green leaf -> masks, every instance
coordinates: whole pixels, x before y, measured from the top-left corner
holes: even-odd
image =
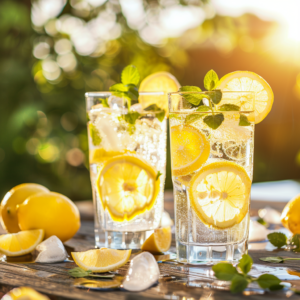
[[[268,238],[271,244],[278,248],[280,248],[286,245],[287,245],[287,239],[286,235],[280,232],[275,232],[267,235]]]
[[[182,97],[190,103],[195,106],[198,106],[203,98],[208,98],[209,96],[205,94],[202,94],[192,93],[190,94],[182,94]],[[201,92],[201,90],[199,87],[193,86],[184,86],[179,89],[180,92]]]
[[[211,111],[211,108],[205,105],[202,105],[198,107],[196,111],[201,112],[206,112]]]
[[[263,289],[269,288],[273,286],[279,285],[281,282],[281,280],[275,276],[270,274],[264,274],[260,276],[259,276],[257,280],[257,282],[261,288],[265,288]]]
[[[223,104],[225,105],[221,105],[218,109],[220,111],[240,111],[240,107],[236,105],[232,104]]]
[[[92,141],[93,145],[95,146],[99,146],[102,140],[98,131],[96,127],[91,123],[90,122],[89,127],[90,134]]]
[[[70,276],[80,278],[85,277],[89,277],[106,278],[112,278],[116,275],[101,275],[92,273],[92,271],[90,270],[85,271],[79,267],[76,267],[68,271],[68,273]]]
[[[300,294],[300,290],[295,288],[290,288],[290,291],[291,289],[294,293],[299,294]]]
[[[238,273],[235,267],[233,267],[233,265],[229,263],[218,263],[212,267],[212,269],[214,272],[215,277],[220,280],[229,281],[231,281],[236,274],[238,274]]]
[[[215,89],[219,81],[218,75],[217,74],[214,70],[210,70],[205,76],[204,81],[204,86],[207,90],[211,91],[211,90]]]
[[[170,114],[169,115],[169,119],[176,119],[181,120],[181,119],[180,115],[172,113]]]
[[[108,100],[107,98],[102,98],[102,103],[103,107],[109,107]]]
[[[246,116],[242,114],[240,114],[239,126],[248,126],[252,124],[248,121],[248,120],[247,116]]]
[[[296,234],[290,239],[289,243],[291,246],[295,246],[294,247],[293,251],[298,252],[300,252],[300,234]]]
[[[276,285],[273,285],[269,287],[269,290],[274,291],[280,290],[284,288],[284,286],[280,284]]]
[[[90,114],[86,113],[87,121],[88,123],[90,120],[89,115]]]
[[[136,86],[132,84],[129,84],[125,86],[128,88],[128,92],[127,93],[128,97],[132,100],[138,100],[139,94],[137,86]]]
[[[119,83],[112,85],[109,89],[110,91],[115,92],[127,92],[128,90],[128,89],[125,85],[121,83]]]
[[[231,282],[230,291],[233,293],[239,293],[245,290],[247,287],[249,283],[247,279],[243,276],[240,274],[235,274]]]
[[[247,274],[251,269],[253,264],[253,260],[252,259],[248,254],[244,254],[240,260],[238,266],[244,274]]]
[[[195,121],[199,120],[206,115],[208,114],[190,114],[186,116],[185,121],[186,124],[190,124],[195,122]]]
[[[158,106],[156,105],[158,104],[153,104],[149,106],[144,109],[146,111],[154,111],[155,112],[163,110]]]
[[[138,112],[132,111],[133,112],[128,112],[125,116],[124,114],[125,118],[125,121],[130,124],[133,125],[134,125],[137,119],[141,116]]]
[[[218,104],[221,100],[222,98],[222,94],[221,90],[216,90],[214,91],[209,93],[209,95],[211,99],[214,104]]]
[[[144,109],[146,111],[150,111],[157,112],[156,115],[157,119],[161,122],[164,120],[165,116],[165,111],[158,106],[156,105],[158,104],[153,104],[149,106]]]
[[[280,263],[284,262],[284,259],[283,258],[278,256],[279,257],[268,257],[260,258],[261,261],[263,261],[271,263]]]
[[[123,69],[121,76],[121,82],[125,85],[131,84],[136,85],[138,85],[140,80],[140,76],[137,68],[133,65],[129,65]]]
[[[269,225],[264,219],[260,218],[259,217],[256,221],[262,225],[266,227],[270,226]]]
[[[156,182],[158,179],[162,174],[159,170],[156,177]]]
[[[221,113],[217,114],[211,115],[205,117],[203,121],[211,128],[215,130],[216,129],[221,125],[224,120],[224,115]]]
[[[156,113],[156,118],[161,122],[164,120],[165,116],[165,111],[163,110],[160,112]]]

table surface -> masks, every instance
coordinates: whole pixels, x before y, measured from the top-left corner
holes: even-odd
[[[191,266],[175,263],[177,262],[165,262],[159,263],[161,277],[156,285],[142,292],[129,292],[122,289],[97,291],[77,288],[73,285],[79,280],[73,278],[68,275],[67,271],[77,266],[73,261],[68,262],[48,264],[9,262],[2,258],[0,262],[0,297],[16,286],[29,286],[45,294],[51,299],[79,299],[122,300],[135,299],[139,300],[146,299],[206,300],[218,299],[216,300],[239,299],[243,298],[252,299],[300,299],[300,297],[288,291],[266,292],[264,293],[260,290],[249,292],[245,291],[243,295],[239,294],[232,294],[226,290],[222,290],[222,285],[212,289],[208,287],[209,283],[212,286],[218,283],[218,282],[206,275],[210,274],[211,267],[207,266]],[[280,250],[269,251],[262,249],[260,250],[249,250],[249,253],[252,257],[256,268],[263,266],[272,267],[265,270],[275,274],[279,271],[281,274],[294,275],[294,281],[286,280],[300,290],[300,265],[299,261],[287,261],[282,264],[276,264],[264,263],[258,258],[269,256],[299,257],[299,254]],[[90,219],[90,213],[88,207],[92,208],[90,203],[78,204],[83,215],[82,226],[76,235],[70,240],[64,243],[68,251],[83,251],[94,248],[94,240],[93,221],[84,219]],[[119,275],[124,276],[128,267],[128,263],[117,271]],[[175,253],[175,244],[173,239],[171,251]]]

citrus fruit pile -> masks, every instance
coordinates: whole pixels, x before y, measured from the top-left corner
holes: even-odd
[[[17,186],[10,190],[5,196],[1,203],[1,224],[8,234],[0,236],[0,251],[9,256],[18,256],[27,254],[33,251],[42,240],[54,235],[58,237],[63,242],[73,237],[80,227],[80,217],[78,209],[70,199],[59,193],[51,192],[45,187],[38,184],[26,183]]]

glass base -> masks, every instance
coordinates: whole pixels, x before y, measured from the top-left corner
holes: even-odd
[[[141,249],[141,247],[148,236],[149,236],[148,231],[132,232],[125,232],[109,231],[105,231],[105,241],[101,240],[99,234],[98,234],[95,229],[95,239],[96,247],[101,248],[101,247],[105,247],[115,249]]]
[[[213,245],[209,246],[205,245],[189,244],[185,244],[177,241],[176,245],[177,255],[177,261],[184,264],[205,265],[210,265],[226,261],[233,263],[237,263],[241,258],[243,254],[247,253],[248,247],[247,240],[243,240],[245,241],[235,244]]]

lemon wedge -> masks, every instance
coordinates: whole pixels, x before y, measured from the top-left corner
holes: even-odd
[[[155,203],[160,187],[160,180],[157,176],[157,173],[153,167],[145,161],[133,155],[126,154],[111,158],[105,161],[98,175],[96,183],[97,188],[103,207],[107,210],[114,221],[120,222],[132,220],[135,216],[139,215],[152,208]]]
[[[217,88],[223,91],[250,91],[255,92],[255,101],[254,108],[255,124],[260,123],[269,113],[272,107],[274,99],[274,95],[272,90],[268,83],[260,76],[253,72],[245,71],[237,71],[228,74],[222,77]],[[241,110],[247,111],[253,108],[252,97],[248,98],[244,96]]]
[[[71,254],[75,262],[78,266],[84,270],[91,270],[92,272],[96,272],[101,273],[115,270],[121,267],[127,263],[129,259],[131,254],[131,250],[119,250],[104,248],[99,249],[95,249],[82,252],[72,252]]]
[[[188,125],[179,125],[171,127],[170,133],[171,131],[171,148],[172,170],[174,176],[182,176],[190,174],[195,171],[199,169],[207,160],[209,156],[210,152],[210,144],[203,133],[196,128],[192,126]]]
[[[154,253],[159,253],[168,251],[171,245],[172,236],[170,227],[167,227],[163,228],[155,229],[153,233],[146,239],[141,248],[141,250],[146,251],[148,251]]]
[[[17,287],[10,291],[6,294],[3,296],[2,300],[50,300],[49,298],[42,294],[29,287]]]
[[[194,175],[190,184],[189,196],[192,208],[203,223],[209,227],[216,229],[226,229],[240,223],[244,218],[249,210],[249,202],[251,185],[251,181],[247,173],[244,168],[235,163],[223,161],[221,162],[214,162],[203,167],[199,172]]]
[[[143,109],[153,104],[155,104],[162,109],[168,112],[168,93],[173,92],[177,92],[181,86],[175,77],[171,74],[167,72],[158,72],[152,74],[148,76],[141,82],[139,90],[141,92],[164,92],[164,95],[160,96],[150,96],[142,95],[139,97],[139,101]]]
[[[0,252],[1,252],[8,256],[19,256],[27,254],[33,251],[39,243],[43,240],[44,234],[44,230],[40,229],[35,230],[21,231],[17,233],[7,234],[0,236]]]
[[[282,212],[281,219],[283,226],[290,230],[293,234],[300,234],[300,193],[287,203]]]

